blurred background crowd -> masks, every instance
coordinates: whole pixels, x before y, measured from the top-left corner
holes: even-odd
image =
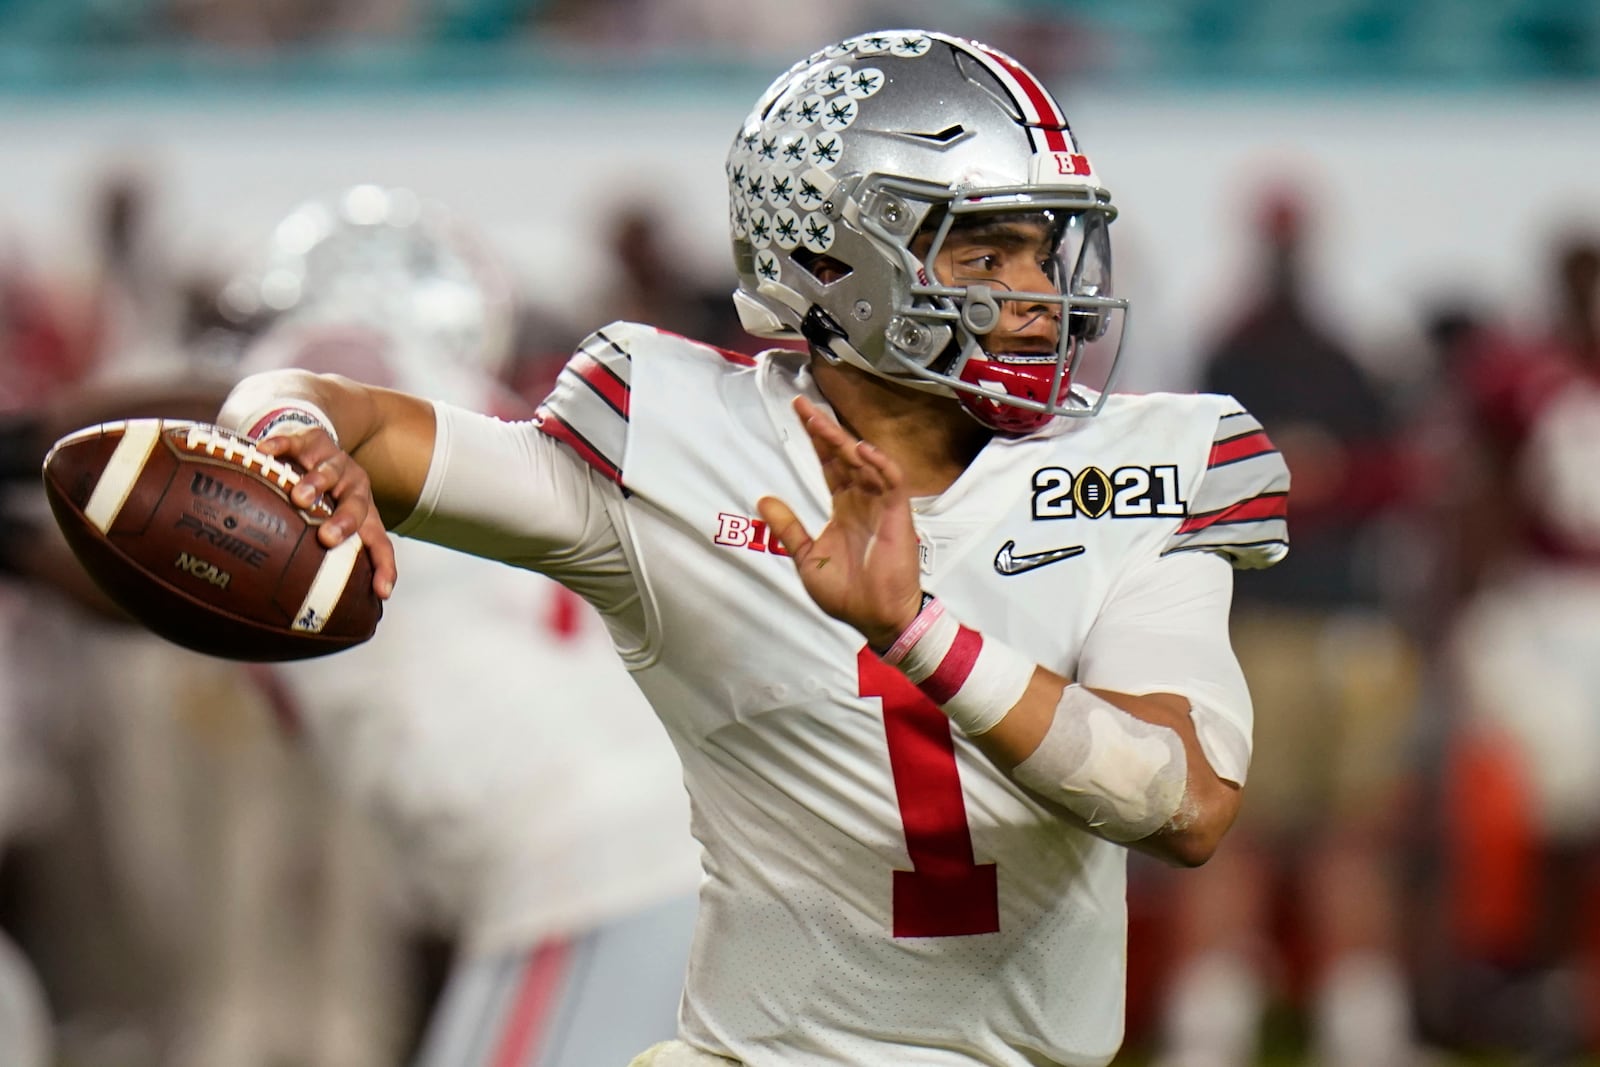
[[[1259,417],[1292,468],[1291,557],[1272,571],[1238,577],[1233,638],[1256,699],[1256,754],[1240,824],[1207,868],[1176,873],[1133,859],[1128,1064],[1199,1067],[1593,1063],[1600,1049],[1600,184],[1600,5],[1583,0],[425,0],[0,0],[0,427],[33,426],[93,390],[116,398],[154,380],[227,381],[275,312],[269,286],[240,292],[291,207],[365,182],[404,188],[447,205],[505,265],[507,341],[494,366],[503,414],[528,410],[590,328],[625,317],[753,353],[732,312],[721,159],[748,102],[794,57],[853,32],[905,23],[966,33],[1013,52],[1052,84],[1119,203],[1117,288],[1134,306],[1121,388],[1229,391]],[[432,904],[418,857],[351,798],[279,675],[159,648],[44,581],[34,445],[18,431],[0,444],[0,1043],[25,1067],[378,1067],[405,1062],[466,932]],[[529,606],[528,642],[560,643],[576,608]]]

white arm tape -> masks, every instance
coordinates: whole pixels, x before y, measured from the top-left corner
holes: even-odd
[[[981,633],[960,624],[936,598],[930,599],[918,616],[883,657],[885,663],[897,667],[968,736],[982,735],[1000,722],[1023,695],[1037,667],[1032,660],[999,642],[985,639]]]
[[[1149,836],[1182,814],[1187,788],[1187,760],[1182,740],[1175,730],[1138,719],[1078,684],[1066,686],[1050,726],[1036,750],[1012,770],[1014,781],[1077,814],[1100,836],[1123,844]]]

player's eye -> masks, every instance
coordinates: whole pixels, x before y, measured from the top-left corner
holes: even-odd
[[[957,263],[964,273],[991,274],[996,272],[1000,269],[1001,263],[1000,257],[995,253],[987,252],[964,255]]]

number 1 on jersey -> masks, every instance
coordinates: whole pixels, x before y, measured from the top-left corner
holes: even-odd
[[[999,932],[996,865],[975,863],[949,719],[901,673],[863,647],[858,654],[859,695],[881,698],[887,748],[912,871],[893,870],[893,932],[895,937],[947,937]]]

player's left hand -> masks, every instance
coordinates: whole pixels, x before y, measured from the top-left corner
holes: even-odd
[[[795,409],[812,442],[832,497],[832,516],[813,539],[788,504],[774,497],[763,497],[757,504],[762,517],[794,560],[805,589],[824,612],[859,629],[873,648],[886,649],[908,627],[921,608],[920,567],[910,502],[899,465],[879,449],[854,437],[804,397],[795,399]]]

